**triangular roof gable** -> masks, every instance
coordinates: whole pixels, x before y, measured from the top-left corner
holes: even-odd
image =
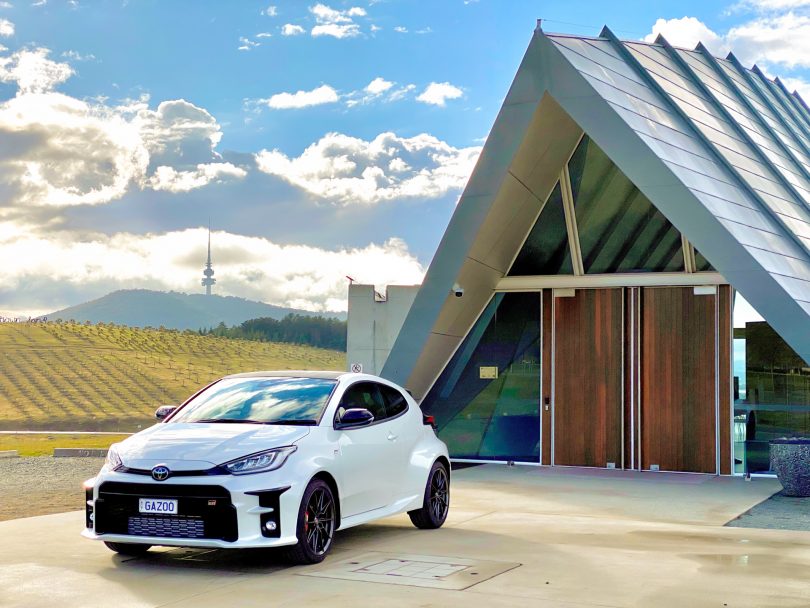
[[[622,171],[764,317],[801,356],[810,362],[810,167],[810,115],[801,101],[758,73],[742,70],[732,56],[722,61],[709,56],[701,46],[695,52],[672,48],[662,38],[654,45],[638,42],[621,42],[606,28],[598,39],[546,34],[537,29],[477,164],[382,374],[408,386],[420,398],[474,322],[532,226],[531,208],[542,204],[551,187],[548,176],[559,170],[583,129]],[[454,298],[450,292],[454,282],[466,287],[464,298]]]

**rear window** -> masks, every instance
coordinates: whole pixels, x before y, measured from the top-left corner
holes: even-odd
[[[384,396],[386,403],[386,410],[388,418],[397,416],[404,412],[408,409],[408,402],[401,392],[391,387],[384,385],[379,385],[379,387]]]

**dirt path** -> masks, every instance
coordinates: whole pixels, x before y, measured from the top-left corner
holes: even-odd
[[[31,457],[24,458],[0,459],[0,521],[84,509],[83,481],[95,475],[103,464],[104,458],[71,458]]]

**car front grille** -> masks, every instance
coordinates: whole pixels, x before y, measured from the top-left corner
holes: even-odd
[[[236,510],[231,501],[230,493],[222,486],[167,484],[163,485],[116,482],[105,482],[100,486],[94,512],[96,534],[118,534],[134,536],[146,536],[162,538],[215,539],[232,542],[238,539]],[[138,498],[165,498],[178,500],[178,515],[143,514],[139,512]]]
[[[136,536],[143,536],[177,538],[205,538],[205,522],[200,518],[176,516],[130,516],[128,520],[128,534]]]

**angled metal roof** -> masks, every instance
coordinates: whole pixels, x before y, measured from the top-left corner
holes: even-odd
[[[547,182],[540,169],[545,162],[558,172],[562,164],[549,141],[563,147],[584,131],[664,215],[758,311],[805,360],[810,361],[810,110],[797,93],[790,93],[778,79],[772,81],[757,68],[745,69],[733,55],[716,59],[702,44],[692,51],[673,47],[661,36],[653,43],[618,40],[607,27],[595,38],[548,34],[537,28],[479,160],[382,375],[409,386],[420,396],[467,332],[489,298],[495,281],[502,277],[531,226],[521,211],[547,196]],[[449,295],[450,287],[462,278],[474,285],[472,297],[461,302]],[[558,125],[569,122],[567,132]]]

